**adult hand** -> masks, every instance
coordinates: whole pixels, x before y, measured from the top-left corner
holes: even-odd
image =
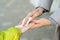
[[[24,19],[25,20],[23,25],[25,25],[29,18],[30,17],[32,17],[31,21],[42,14],[43,10],[42,8],[38,8],[33,11],[29,13],[28,14]]]
[[[43,18],[42,18],[38,20],[34,20],[31,22],[35,24],[29,29],[39,28],[44,26],[48,26],[51,25],[51,24],[50,20]]]

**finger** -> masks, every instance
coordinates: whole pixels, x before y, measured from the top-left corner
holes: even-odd
[[[21,25],[24,26],[25,26],[25,25],[28,20],[28,18],[24,18],[24,20],[23,20]]]
[[[22,23],[23,26],[26,26],[34,19],[31,17],[27,18],[25,18]]]

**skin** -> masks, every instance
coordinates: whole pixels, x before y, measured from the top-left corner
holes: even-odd
[[[31,21],[35,19],[37,17],[41,15],[43,10],[42,8],[40,8],[33,10],[34,11],[27,13],[29,14],[25,17],[25,21],[23,25],[25,25],[28,20],[29,17],[32,17],[32,20]],[[21,24],[22,24],[22,23],[21,22]]]
[[[39,28],[44,26],[48,26],[52,24],[51,23],[48,19],[44,18],[38,19],[40,20],[35,20],[36,17],[37,19],[37,17],[42,15],[43,9],[42,8],[38,8],[29,13],[28,14],[25,18],[25,21],[23,25],[25,25],[28,20],[29,17],[32,17],[32,19],[30,23],[34,23],[34,25],[29,29]]]
[[[34,24],[35,23],[30,23],[30,24],[22,28],[23,29],[20,28],[22,33],[23,33],[29,30]]]
[[[42,18],[38,20],[34,20],[31,22],[35,24],[29,29],[40,28],[46,26],[52,25],[51,24],[51,23],[48,19]]]

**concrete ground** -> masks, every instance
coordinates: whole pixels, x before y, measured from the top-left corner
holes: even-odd
[[[8,29],[9,27],[12,27],[18,24],[30,11],[34,10],[34,7],[29,3],[29,0],[0,0],[0,31],[2,31]],[[55,26],[44,27],[44,28],[37,28],[32,30],[30,30],[26,32],[22,35],[21,40],[53,40],[54,39],[54,34],[55,34]],[[41,17],[48,17],[50,14],[48,14],[48,13],[46,14],[46,13],[40,17],[38,17],[41,18]],[[54,7],[55,6],[55,4],[52,6],[53,11],[56,8]],[[55,3],[56,1],[54,2]],[[47,16],[46,16],[47,15]],[[38,19],[38,18],[37,18]]]

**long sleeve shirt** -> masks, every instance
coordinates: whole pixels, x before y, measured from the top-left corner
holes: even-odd
[[[10,28],[7,30],[0,32],[0,40],[20,40],[20,38],[22,34],[21,30],[17,28],[13,27],[11,28]]]

